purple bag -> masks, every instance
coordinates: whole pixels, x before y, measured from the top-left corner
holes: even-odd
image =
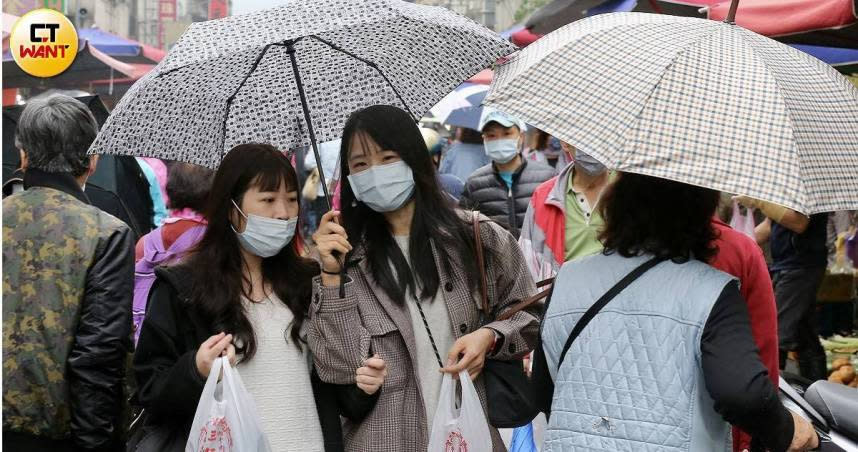
[[[149,293],[156,277],[154,271],[157,266],[179,259],[184,253],[201,239],[206,227],[201,225],[191,227],[176,239],[169,249],[164,248],[162,233],[162,228],[158,228],[143,236],[144,256],[135,264],[135,271],[134,292],[132,312],[135,347],[139,338],[140,328],[145,316]]]
[[[847,238],[846,243],[846,251],[847,257],[851,260],[854,267],[858,268],[858,230],[856,230],[851,236]]]

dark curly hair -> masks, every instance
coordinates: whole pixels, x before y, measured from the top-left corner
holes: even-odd
[[[599,236],[605,247],[604,254],[618,253],[625,258],[647,253],[680,263],[692,259],[708,262],[718,252],[714,242],[719,236],[711,222],[719,202],[719,193],[713,190],[658,178],[631,173],[621,173],[607,190],[601,201],[600,211],[605,221],[605,227]]]

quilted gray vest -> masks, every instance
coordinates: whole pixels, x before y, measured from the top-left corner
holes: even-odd
[[[668,261],[660,263],[631,284],[596,315],[570,348],[561,368],[557,371],[558,357],[574,325],[589,307],[622,278],[651,257],[624,258],[615,254],[610,256],[596,255],[566,263],[560,270],[549,308],[544,320],[542,336],[548,365],[556,385],[544,451],[688,451],[692,452],[725,451],[731,448],[730,427],[713,409],[713,402],[705,387],[701,366],[700,344],[702,332],[711,309],[731,277],[697,261],[679,264]]]

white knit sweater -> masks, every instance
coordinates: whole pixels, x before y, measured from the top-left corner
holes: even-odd
[[[263,429],[269,439],[273,452],[297,450],[306,451],[324,451],[324,444],[310,379],[309,361],[307,347],[303,346],[303,352],[298,349],[289,336],[293,313],[272,293],[270,298],[260,303],[245,302],[249,319],[256,335],[257,349],[255,356],[249,361],[238,365],[238,369],[247,389],[257,406]]]

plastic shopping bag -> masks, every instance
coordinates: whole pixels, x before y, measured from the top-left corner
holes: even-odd
[[[744,234],[755,240],[756,240],[755,231],[756,226],[753,213],[755,209],[747,209],[744,215],[742,213],[738,202],[733,201],[733,214],[730,223],[731,228]]]
[[[455,382],[450,374],[445,374],[443,378],[438,405],[432,426],[428,448],[428,452],[492,452],[492,441],[485,413],[482,407],[475,389],[467,371],[462,371],[459,375],[459,380],[461,387],[461,402],[458,411],[456,407],[456,386]]]
[[[227,358],[219,358],[214,361],[199,401],[185,449],[186,452],[270,452],[270,446],[261,426],[256,407],[250,395],[246,390],[237,371],[231,366]],[[223,376],[221,383],[217,381],[222,370]]]

